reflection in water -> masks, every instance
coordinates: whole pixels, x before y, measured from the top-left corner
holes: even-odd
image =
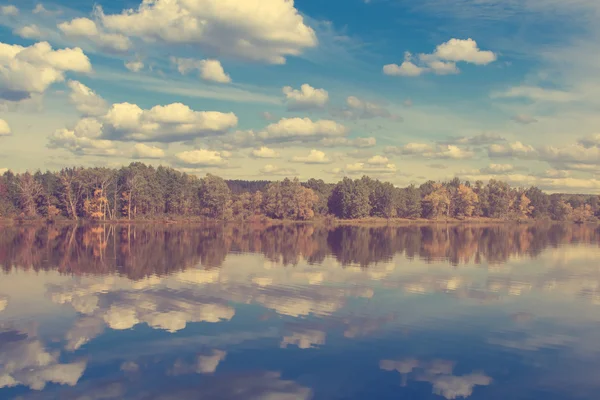
[[[550,225],[358,227],[320,227],[311,225],[190,227],[139,225],[12,227],[0,231],[0,263],[5,272],[0,281],[0,398],[33,399],[376,399],[497,398],[592,399],[599,387],[592,378],[587,382],[573,365],[584,364],[586,372],[600,372],[600,348],[596,339],[600,326],[600,268],[598,264],[600,232],[592,226]],[[571,376],[580,380],[576,397],[568,385],[556,386]],[[560,356],[564,363],[551,362]]]

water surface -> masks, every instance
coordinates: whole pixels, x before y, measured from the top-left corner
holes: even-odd
[[[599,399],[600,383],[600,230],[592,226],[559,225],[537,226],[467,226],[347,227],[325,228],[306,225],[198,227],[136,225],[86,227],[64,226],[1,228],[0,233],[0,393],[2,399],[364,399]]]

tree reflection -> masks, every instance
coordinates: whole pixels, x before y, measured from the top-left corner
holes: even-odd
[[[320,264],[330,255],[343,266],[358,265],[364,268],[399,257],[410,259],[417,258],[428,262],[445,261],[454,266],[465,264],[501,264],[513,257],[537,257],[545,248],[580,243],[596,245],[600,243],[600,231],[596,226],[558,225],[498,225],[494,226],[468,225],[445,225],[365,227],[349,226],[331,227],[303,224],[269,226],[253,225],[176,226],[170,225],[106,225],[88,226],[30,226],[6,227],[0,231],[0,263],[6,272],[16,268],[35,271],[56,270],[66,274],[120,274],[132,279],[139,279],[153,275],[164,275],[201,265],[205,268],[221,267],[229,253],[260,253],[269,261],[286,266],[301,263]]]

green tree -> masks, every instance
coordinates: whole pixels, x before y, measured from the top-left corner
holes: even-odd
[[[370,211],[369,196],[370,195],[369,188],[363,180],[354,180],[346,177],[334,187],[328,203],[329,212],[339,218],[346,219],[354,219],[367,217]]]
[[[225,181],[221,178],[211,174],[207,174],[205,178],[201,181],[199,192],[200,205],[202,210],[202,213],[208,217],[216,219],[228,219],[232,213],[231,191]]]

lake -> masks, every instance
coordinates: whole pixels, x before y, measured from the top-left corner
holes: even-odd
[[[256,399],[279,400],[314,399],[599,399],[600,386],[600,230],[595,226],[559,225],[430,225],[421,226],[371,227],[321,227],[308,225],[262,226],[227,225],[214,227],[141,225],[2,227],[0,238],[0,399]]]

